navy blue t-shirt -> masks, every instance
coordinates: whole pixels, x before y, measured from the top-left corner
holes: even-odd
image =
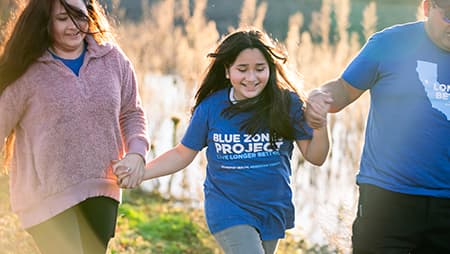
[[[60,57],[54,53],[50,51],[49,51],[54,58],[59,60],[63,63],[74,72],[74,74],[78,76],[79,75],[79,71],[83,63],[86,50],[86,45],[80,55],[80,56],[74,59],[68,59]]]
[[[371,37],[359,54],[350,64],[341,77],[354,87],[365,90],[369,88],[371,101],[366,130],[365,142],[357,182],[371,184],[400,193],[450,198],[450,61],[450,52],[437,47],[430,39],[425,31],[423,22],[415,22],[392,27],[378,33]]]
[[[205,211],[208,227],[213,234],[229,227],[242,224],[251,225],[258,229],[263,240],[270,240],[284,237],[285,230],[294,226],[294,209],[290,184],[291,169],[290,162],[293,149],[293,140],[279,139],[277,143],[279,150],[270,149],[269,132],[260,132],[252,136],[239,129],[241,121],[247,118],[249,113],[240,113],[229,120],[220,115],[223,110],[231,105],[229,98],[229,89],[223,89],[213,94],[200,103],[194,112],[189,126],[181,142],[185,146],[198,151],[207,146],[206,153],[208,162],[206,178],[204,183]],[[298,96],[292,93],[291,120],[295,129],[296,140],[311,139],[312,131],[303,120],[302,104]]]

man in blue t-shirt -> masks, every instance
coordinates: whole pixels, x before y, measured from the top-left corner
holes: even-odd
[[[393,26],[373,35],[359,53],[346,68],[340,78],[329,82],[310,93],[305,117],[313,128],[323,125],[319,105],[331,103],[330,112],[338,112],[361,96],[365,91],[369,90],[371,100],[361,161],[357,181],[360,193],[357,216],[354,222],[352,239],[353,253],[450,253],[450,4],[450,0],[423,0],[423,6],[426,20],[417,22]]]

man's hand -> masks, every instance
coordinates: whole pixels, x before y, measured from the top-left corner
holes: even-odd
[[[330,104],[334,101],[330,94],[319,89],[314,89],[309,93],[307,101],[306,100],[305,118],[308,124],[314,129],[325,127],[327,123],[327,114],[330,108]]]

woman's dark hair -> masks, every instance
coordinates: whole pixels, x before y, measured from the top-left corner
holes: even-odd
[[[292,91],[298,93],[296,87],[289,78],[284,66],[287,59],[287,53],[279,44],[262,31],[254,28],[247,28],[238,30],[226,36],[213,53],[208,54],[212,59],[206,71],[205,76],[195,96],[196,101],[192,111],[208,96],[217,91],[231,86],[226,76],[226,68],[230,67],[242,51],[246,49],[258,49],[264,56],[268,64],[270,72],[268,82],[261,94],[254,98],[243,100],[231,105],[222,112],[224,116],[230,118],[240,112],[253,112],[252,116],[241,124],[240,128],[248,133],[253,134],[262,129],[268,129],[270,134],[271,143],[273,147],[276,141],[279,137],[294,140],[294,130],[289,115],[291,96]]]
[[[29,0],[26,6],[19,5],[9,21],[5,26],[5,30],[3,36],[4,40],[0,44],[0,96],[6,88],[25,73],[28,68],[49,48],[52,42],[51,25],[51,15],[54,4],[59,1],[66,10],[70,18],[79,29],[77,21],[81,19],[88,20],[89,27],[87,31],[79,31],[92,35],[99,45],[108,41],[115,42],[107,19],[104,10],[96,0],[83,0],[89,13],[87,15],[77,8],[68,4],[65,0]],[[7,139],[4,152],[7,162],[11,156],[14,137],[12,132]]]

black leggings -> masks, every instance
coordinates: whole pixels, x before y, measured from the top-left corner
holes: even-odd
[[[42,254],[54,254],[59,253],[72,254],[98,254],[105,253],[110,239],[114,236],[115,228],[117,219],[118,201],[107,197],[95,197],[90,198],[44,222],[29,228],[27,230],[32,236]]]

